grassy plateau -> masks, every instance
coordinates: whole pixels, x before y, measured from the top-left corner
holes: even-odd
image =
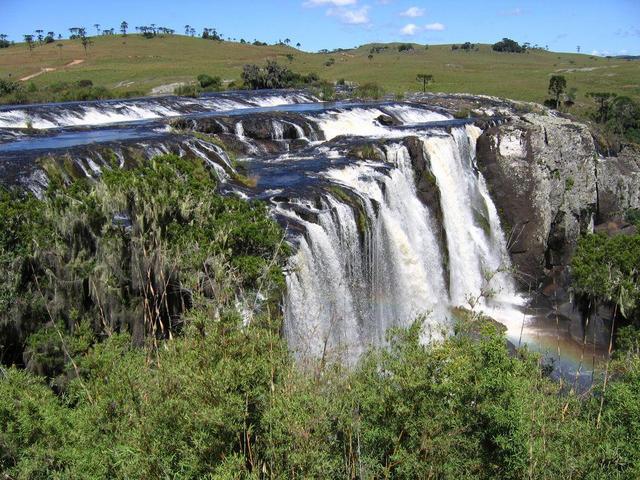
[[[568,87],[578,88],[575,110],[579,112],[594,105],[585,95],[588,91],[608,91],[640,100],[640,61],[597,57],[591,55],[531,50],[522,54],[493,52],[490,45],[479,45],[477,51],[452,50],[450,45],[415,45],[413,50],[398,52],[399,44],[365,45],[358,48],[327,53],[308,53],[285,45],[259,46],[234,42],[221,42],[178,35],[147,39],[139,35],[92,37],[92,43],[85,52],[79,40],[65,40],[35,47],[31,52],[24,42],[0,50],[0,78],[32,82],[39,88],[63,81],[70,82],[86,79],[124,95],[128,92],[152,93],[154,88],[179,82],[191,82],[200,73],[219,76],[226,82],[239,81],[243,65],[250,63],[260,64],[271,58],[302,74],[316,72],[322,80],[335,81],[341,79],[360,83],[377,82],[389,93],[402,93],[421,90],[422,85],[415,77],[421,73],[434,75],[434,82],[426,87],[433,92],[462,92],[500,96],[520,100],[541,102],[548,97],[547,90],[550,76],[556,74],[565,75]],[[380,52],[370,56],[372,47],[383,47]],[[164,93],[170,93],[173,87],[164,87]]]

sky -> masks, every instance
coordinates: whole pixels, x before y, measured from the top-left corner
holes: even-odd
[[[411,0],[294,0],[266,1],[236,0],[216,1],[212,0],[0,0],[0,33],[8,34],[10,40],[21,41],[24,35],[39,28],[68,36],[68,27],[85,26],[88,32],[95,33],[94,23],[104,28],[118,28],[123,19],[132,27],[154,23],[184,33],[184,25],[188,24],[201,31],[203,27],[215,28],[226,37],[249,40],[257,39],[271,43],[288,38],[309,52],[323,49],[348,48],[367,43],[401,41],[425,44],[460,43],[467,41],[474,43],[493,43],[504,37],[545,47],[554,51],[575,52],[580,45],[581,52],[598,55],[640,55],[640,0],[484,0],[480,1],[454,0],[423,1]]]

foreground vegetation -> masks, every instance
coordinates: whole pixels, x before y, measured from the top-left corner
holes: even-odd
[[[282,266],[287,254],[280,230],[261,205],[215,195],[215,179],[199,160],[164,156],[126,170],[108,170],[98,182],[72,181],[72,166],[63,161],[45,163],[53,184],[43,201],[4,192],[0,198],[3,227],[0,233],[0,332],[3,365],[0,369],[0,469],[7,479],[154,478],[583,478],[587,479],[636,478],[640,475],[640,358],[637,348],[619,349],[606,389],[598,383],[585,394],[548,378],[549,368],[525,350],[511,354],[501,330],[492,322],[471,312],[461,315],[455,336],[427,346],[420,342],[422,323],[389,333],[390,348],[370,351],[353,370],[315,360],[294,361],[282,336],[278,304],[283,286]]]

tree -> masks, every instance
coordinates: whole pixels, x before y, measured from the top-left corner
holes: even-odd
[[[93,42],[83,33],[81,36],[81,43],[85,51],[85,55],[87,55],[87,50],[88,46]]]
[[[426,92],[426,87],[429,83],[433,82],[433,76],[434,75],[421,73],[417,75],[416,79],[424,84],[423,85],[423,92]]]
[[[127,35],[128,24],[126,21],[122,21],[120,25],[120,30],[122,35],[125,36]]]
[[[586,96],[593,99],[597,105],[597,110],[595,116],[596,121],[599,123],[606,123],[608,119],[611,106],[611,102],[616,96],[616,94],[611,92],[587,92]]]
[[[301,47],[301,43],[299,41],[296,45],[297,48],[300,48]]]
[[[41,29],[39,29],[35,30],[37,37],[39,43],[42,44],[44,38],[43,36],[43,32],[45,32]]]
[[[187,37],[190,33],[191,26],[188,24],[184,26],[185,31],[185,35],[187,35]]]
[[[34,40],[33,35],[29,34],[26,34],[23,36],[25,41],[28,45],[29,50],[32,51],[34,47]]]
[[[96,29],[97,33],[97,35],[100,35],[100,24],[97,23],[93,25]]]
[[[374,58],[373,54],[369,54],[368,57],[369,61],[370,61]]]
[[[289,38],[286,38],[284,41],[285,44],[288,45],[292,42],[291,41]]]
[[[502,40],[492,45],[492,49],[495,51],[501,52],[522,53],[526,51],[526,47],[521,45],[517,42],[511,39],[507,38],[503,38]]]
[[[564,76],[560,75],[553,75],[550,79],[548,90],[549,94],[553,95],[555,102],[555,108],[558,108],[560,105],[560,97],[566,89],[566,80]]]
[[[628,139],[632,137],[637,143],[637,136],[640,132],[640,105],[632,99],[626,96],[618,96],[611,102],[610,112],[608,124],[614,132],[621,135],[626,135]],[[628,134],[633,131],[633,135]]]

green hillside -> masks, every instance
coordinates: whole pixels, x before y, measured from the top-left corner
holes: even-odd
[[[26,81],[40,87],[63,81],[91,79],[95,84],[122,92],[150,93],[153,88],[177,82],[191,81],[200,73],[216,75],[229,82],[239,80],[242,66],[247,63],[261,63],[269,59],[276,59],[299,73],[316,72],[322,79],[333,81],[343,78],[358,83],[376,81],[391,93],[420,90],[421,86],[415,79],[417,73],[433,74],[435,82],[428,87],[433,91],[485,94],[539,102],[546,98],[549,75],[562,74],[567,78],[568,86],[578,88],[577,110],[593,105],[584,95],[589,91],[610,91],[640,100],[640,61],[534,50],[521,54],[493,52],[489,45],[480,45],[478,51],[452,50],[450,45],[435,45],[425,49],[424,45],[415,45],[413,50],[400,53],[397,44],[387,44],[385,49],[369,58],[372,45],[330,53],[308,53],[286,46],[257,46],[232,42],[219,42],[184,36],[172,36],[147,39],[137,35],[94,37],[86,55],[79,40],[68,40],[35,47],[31,52],[25,43],[0,50],[0,78],[20,79],[50,69]]]

